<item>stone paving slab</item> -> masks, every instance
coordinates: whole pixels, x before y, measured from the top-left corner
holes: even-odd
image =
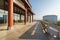
[[[19,39],[22,40],[41,40],[39,39]]]
[[[27,23],[26,25],[20,24],[22,25],[18,24],[14,25],[14,29],[10,30],[8,30],[0,31],[0,40],[21,40],[18,38],[22,35],[35,24],[37,22],[32,22],[34,23]]]

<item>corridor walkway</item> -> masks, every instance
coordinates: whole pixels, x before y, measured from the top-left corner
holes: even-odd
[[[15,24],[12,30],[5,30],[0,30],[0,40],[20,40],[19,37],[20,36],[22,35],[35,24],[37,22],[32,22],[34,23],[27,23],[25,26],[24,23],[21,23]],[[3,29],[6,29],[5,27],[6,27],[5,25],[4,27],[4,28],[3,27],[1,28],[0,28],[1,29],[3,28]]]
[[[42,31],[42,26],[40,22],[39,21],[26,32],[21,36],[18,38],[21,40],[54,40],[51,36],[51,35],[47,33],[48,34],[44,34]]]

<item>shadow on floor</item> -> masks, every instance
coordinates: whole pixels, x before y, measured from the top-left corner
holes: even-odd
[[[31,39],[32,37],[32,35],[31,35],[33,28],[34,30],[35,25],[32,26],[34,27],[32,27],[28,30],[20,37],[18,38],[21,39]]]
[[[8,29],[0,29],[0,31],[6,31]]]
[[[41,30],[40,24],[36,26],[40,26],[36,28],[38,29],[34,30],[36,31],[34,35],[31,35],[32,31],[35,29],[36,25],[37,24],[33,25],[33,27],[32,27],[21,36],[20,35],[19,39],[37,39],[48,40],[50,39],[50,34],[43,34],[42,32],[42,28]]]

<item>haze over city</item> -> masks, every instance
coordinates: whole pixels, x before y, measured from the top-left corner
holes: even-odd
[[[60,19],[60,0],[29,0],[32,6],[32,8],[34,12],[36,15],[35,14],[34,19],[39,20],[44,19],[42,17],[45,15],[57,15],[59,21]]]

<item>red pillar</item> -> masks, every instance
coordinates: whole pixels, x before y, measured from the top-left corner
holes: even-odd
[[[8,29],[12,27],[13,25],[13,0],[8,0]]]
[[[27,23],[28,21],[28,14],[27,16]]]
[[[30,24],[32,22],[31,19],[31,13],[30,16]]]
[[[25,10],[24,19],[24,24],[26,24],[27,20],[27,9]]]
[[[33,21],[33,13],[32,15],[32,23]]]

